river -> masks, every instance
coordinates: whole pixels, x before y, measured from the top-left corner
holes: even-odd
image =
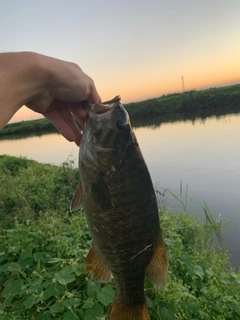
[[[161,193],[166,187],[179,197],[180,191],[180,184],[182,183],[184,196],[188,187],[188,205],[187,212],[195,214],[200,221],[204,219],[204,215],[201,205],[205,201],[214,217],[221,215],[223,222],[232,220],[231,224],[223,230],[223,239],[234,266],[240,266],[240,176],[240,113],[221,116],[211,116],[203,119],[169,122],[142,127],[135,127],[135,132],[155,186]],[[78,149],[73,143],[68,142],[58,134],[46,134],[48,135],[30,137],[19,139],[0,140],[0,154],[5,154],[17,156],[25,156],[43,163],[50,163],[59,165],[68,159],[74,160],[77,167]],[[181,204],[172,197],[169,192],[161,199],[170,207],[173,212],[183,210]]]

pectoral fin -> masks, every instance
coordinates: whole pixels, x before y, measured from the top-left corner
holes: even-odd
[[[83,204],[83,191],[81,183],[77,186],[77,187],[75,191],[74,195],[70,204],[70,211],[72,212],[77,210],[80,209]]]
[[[109,282],[112,278],[111,270],[109,268],[105,263],[97,250],[97,249],[92,241],[92,245],[88,254],[86,258],[84,266],[87,273],[90,278],[97,281],[104,283],[105,283]]]
[[[152,258],[148,266],[147,267],[147,274],[152,283],[157,286],[163,291],[166,284],[166,283],[168,271],[168,259],[166,250],[163,241],[161,233],[160,232],[155,243],[154,252]]]

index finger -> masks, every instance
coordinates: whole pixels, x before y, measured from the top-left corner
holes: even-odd
[[[79,147],[81,139],[82,135],[81,132],[73,118],[69,109],[67,108],[63,108],[61,109],[57,109],[51,110],[43,114],[57,129],[67,140],[71,142],[74,141]]]
[[[101,98],[97,91],[94,83],[93,82],[89,96],[87,99],[87,101],[94,104],[95,103],[99,103],[103,102],[101,100]]]
[[[82,103],[78,103],[80,104],[69,104],[69,109],[71,112],[76,118],[81,125],[83,127],[85,123],[87,113],[85,109],[85,107],[83,107]]]

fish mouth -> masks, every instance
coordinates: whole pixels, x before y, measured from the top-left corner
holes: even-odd
[[[118,130],[124,130],[124,129],[129,123],[129,117],[127,112],[124,107],[120,102],[121,98],[119,94],[112,99],[104,102],[100,104],[99,103],[93,104],[88,104],[86,105],[86,109],[88,116],[88,120],[93,124],[97,122],[100,122],[105,123],[109,121],[113,123],[115,123],[114,128]]]
[[[120,103],[121,98],[120,95],[117,95],[117,96],[110,100],[104,102],[100,104],[95,103],[97,104],[92,105],[92,108],[91,108],[94,113],[98,115],[98,114],[102,114],[105,113],[110,110],[118,106]]]
[[[120,95],[115,96],[113,99],[103,102],[102,104],[107,105],[117,102],[119,103],[121,99]]]

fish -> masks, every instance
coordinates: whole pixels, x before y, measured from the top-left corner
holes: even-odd
[[[109,282],[113,277],[116,288],[116,298],[112,305],[108,320],[149,320],[150,316],[144,292],[145,274],[158,287],[163,291],[165,286],[168,272],[168,257],[163,241],[159,218],[157,200],[149,172],[130,122],[129,115],[120,101],[120,95],[111,100],[101,103],[86,105],[87,118],[83,130],[83,135],[80,146],[79,159],[80,182],[76,190],[70,205],[70,210],[74,211],[83,206],[90,232],[93,240],[84,265],[88,276],[93,280],[105,283]]]

